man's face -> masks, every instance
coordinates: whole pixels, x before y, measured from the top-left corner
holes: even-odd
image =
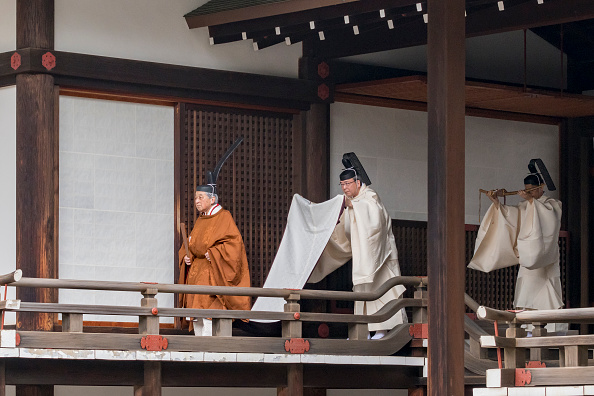
[[[200,191],[196,191],[195,194],[195,203],[196,209],[200,212],[205,212],[209,211],[214,204],[215,200],[214,196],[210,199],[207,193]]]
[[[544,192],[542,187],[541,187],[531,191],[528,191],[527,194],[531,196],[535,199],[539,199],[543,194]],[[530,184],[525,184],[525,188],[526,190],[539,186],[537,186]]]
[[[342,190],[347,197],[349,198],[353,198],[357,196],[359,192],[361,185],[361,184],[360,180],[355,181],[353,177],[350,179],[341,181],[340,183]]]

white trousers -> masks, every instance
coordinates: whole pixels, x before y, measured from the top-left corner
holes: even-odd
[[[212,320],[208,319],[206,319],[198,318],[193,321],[194,333],[197,336],[212,336]]]

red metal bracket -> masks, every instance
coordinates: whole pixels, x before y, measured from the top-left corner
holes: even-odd
[[[11,56],[11,67],[15,70],[17,70],[21,65],[21,55],[16,52]],[[6,295],[5,298],[6,300]]]
[[[328,86],[325,84],[323,83],[318,86],[318,97],[323,100],[325,100],[329,98],[330,94],[330,90]]]
[[[19,333],[16,333],[15,340],[15,345],[18,346],[19,346],[21,342],[21,338]]]
[[[322,79],[326,79],[329,75],[330,74],[330,70],[329,66],[326,62],[322,62],[318,64],[318,74]]]
[[[546,366],[545,362],[537,361],[530,361],[526,363],[526,368],[546,368]]]
[[[54,55],[50,52],[46,52],[42,57],[42,65],[48,70],[49,70],[53,69],[56,65],[56,59]]]
[[[415,323],[417,324],[412,324],[409,329],[409,333],[413,338],[422,339],[427,339],[428,337],[428,324],[426,323]]]
[[[168,339],[159,335],[148,335],[141,338],[141,347],[149,351],[160,351],[168,348]]]
[[[310,350],[310,346],[309,341],[302,338],[294,338],[285,341],[285,350],[293,354],[302,354]]]
[[[531,384],[531,372],[528,370],[517,368],[515,371],[515,387],[519,387]]]

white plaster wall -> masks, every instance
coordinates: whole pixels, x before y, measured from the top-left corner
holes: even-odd
[[[55,50],[190,66],[292,77],[297,77],[298,58],[301,54],[301,44],[289,46],[283,44],[255,52],[251,40],[241,42],[210,46],[207,28],[189,29],[183,16],[206,2],[206,0],[179,0],[171,1],[149,0],[101,0],[55,0]]]
[[[6,52],[16,50],[16,0],[0,0],[0,52]]]
[[[59,267],[60,278],[71,279],[174,283],[173,275],[174,197],[173,138],[174,108],[168,107],[61,96],[60,101],[60,164]],[[111,292],[91,292],[84,290],[61,290],[60,303],[76,303],[139,306],[140,293]],[[84,320],[136,321],[138,318],[85,316]],[[173,307],[173,296],[169,294],[157,295],[160,306]]]
[[[0,274],[10,273],[16,269],[16,86],[0,88],[0,166],[2,178],[2,187],[0,191],[0,252],[2,252],[0,263]],[[15,324],[15,313],[6,313],[5,324]],[[15,288],[8,288],[8,298],[16,298]],[[0,294],[4,297],[4,287]]]
[[[422,112],[340,103],[333,103],[331,107],[331,196],[341,193],[337,178],[342,168],[341,161],[343,153],[353,151],[358,155],[376,190],[393,218],[409,220],[427,220],[427,114]],[[478,189],[505,188],[509,190],[515,190],[523,187],[522,181],[528,171],[527,165],[531,158],[542,158],[554,181],[558,184],[558,127],[549,125],[471,117],[466,117],[466,146],[465,193],[459,197],[465,200],[465,220],[467,224],[478,224],[479,211]],[[482,216],[488,208],[488,199],[482,198]],[[519,200],[514,197],[508,199],[508,203],[515,204]],[[551,192],[551,196],[558,197],[557,192]]]

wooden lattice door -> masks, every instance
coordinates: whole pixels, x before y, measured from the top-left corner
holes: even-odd
[[[243,237],[249,262],[252,286],[262,286],[270,268],[283,234],[293,193],[292,175],[293,137],[293,116],[289,114],[185,105],[180,134],[181,177],[180,186],[180,221],[186,223],[191,231],[197,215],[194,203],[195,186],[205,183],[205,172],[212,169],[227,149],[238,137],[243,136],[244,141],[222,167],[217,183],[220,204],[231,212]]]

